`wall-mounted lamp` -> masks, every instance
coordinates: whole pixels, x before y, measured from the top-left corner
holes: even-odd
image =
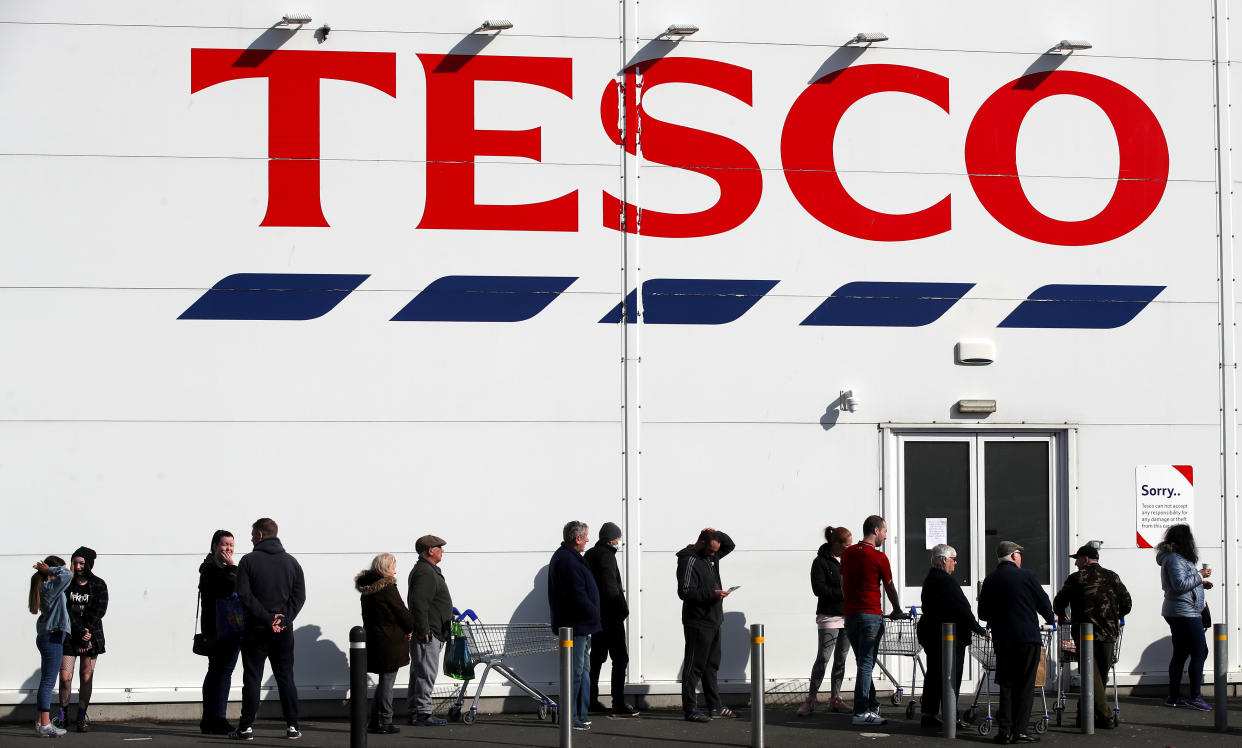
[[[839,410],[852,413],[856,412],[860,401],[855,396],[852,390],[840,391],[839,406]]]
[[[508,19],[486,19],[481,23],[480,30],[487,31],[498,31],[512,29],[514,24]]]
[[[282,24],[287,26],[294,25],[303,25],[311,23],[312,18],[309,14],[301,13],[287,13],[282,18]]]
[[[1070,52],[1078,50],[1082,50],[1091,49],[1093,45],[1089,41],[1081,40],[1062,40],[1052,49],[1065,52]]]
[[[955,359],[957,364],[967,366],[983,366],[992,364],[996,356],[995,344],[989,341],[973,340],[962,340],[955,345]]]
[[[691,24],[671,24],[661,36],[664,37],[683,37],[695,34],[700,30],[698,26]]]
[[[957,406],[959,412],[965,414],[987,414],[994,413],[997,408],[997,404],[996,400],[971,399],[963,399],[958,401]]]
[[[888,35],[882,32],[860,32],[847,43],[850,44],[869,44],[878,42],[889,41]]]
[[[1086,544],[1098,551],[1104,545],[1103,541],[1097,540],[1091,540]]]

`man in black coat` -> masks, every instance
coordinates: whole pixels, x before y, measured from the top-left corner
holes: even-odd
[[[583,558],[591,572],[599,591],[602,630],[592,636],[591,654],[590,695],[592,712],[610,713],[619,717],[637,716],[639,712],[625,701],[624,693],[628,660],[625,625],[629,612],[616,557],[621,536],[620,528],[611,521],[601,525],[598,542],[584,554]],[[599,700],[599,679],[603,664],[610,656],[612,660],[611,690],[613,706],[609,711]]]
[[[933,547],[931,554],[931,567],[923,583],[921,592],[922,614],[918,621],[917,636],[927,658],[923,701],[921,705],[921,727],[938,728],[942,726],[940,716],[943,694],[943,668],[941,638],[941,626],[945,623],[955,623],[954,696],[960,693],[965,654],[971,632],[986,636],[986,632],[976,619],[957,579],[952,576],[957,566],[957,551],[947,544],[939,544]]]
[[[417,540],[415,547],[419,557],[408,578],[407,600],[412,618],[413,630],[409,644],[411,662],[410,683],[407,696],[409,711],[408,724],[433,728],[447,724],[445,720],[432,714],[434,685],[439,673],[442,647],[451,634],[453,604],[450,592],[440,567],[446,541],[436,535],[424,535]]]
[[[711,717],[698,710],[696,690],[700,682],[712,717],[731,717],[734,713],[722,704],[717,686],[717,678],[721,657],[721,626],[723,622],[723,599],[731,593],[722,586],[718,562],[736,546],[728,535],[712,528],[704,528],[695,543],[677,552],[678,597],[682,600],[682,619],[685,644],[682,672],[682,700],[684,720],[701,723],[710,721]]]
[[[996,662],[995,680],[1000,688],[996,743],[1036,743],[1040,739],[1026,732],[1032,705],[1035,678],[1042,653],[1042,645],[1037,614],[1050,624],[1056,620],[1050,601],[1033,572],[1021,568],[1023,547],[1011,541],[1002,541],[997,548],[998,566],[984,580],[978,599],[979,617],[990,623]]]
[[[270,660],[280,696],[281,708],[286,724],[286,738],[300,739],[298,690],[294,681],[294,641],[292,623],[305,603],[305,585],[303,571],[295,558],[286,552],[277,536],[278,526],[271,518],[261,518],[252,525],[251,539],[255,549],[241,559],[237,574],[237,594],[245,610],[246,626],[241,647],[243,666],[243,692],[241,716],[237,728],[228,736],[234,739],[253,740],[252,726],[257,716],[260,700],[260,690],[265,661]]]

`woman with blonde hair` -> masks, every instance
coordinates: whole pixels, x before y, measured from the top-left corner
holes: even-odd
[[[830,710],[837,712],[850,711],[840,695],[845,672],[845,662],[850,646],[844,630],[844,602],[840,558],[844,550],[852,544],[852,534],[847,528],[828,526],[824,532],[825,542],[819,549],[810,571],[812,589],[817,598],[816,620],[818,631],[818,654],[811,671],[808,697],[796,712],[798,716],[810,715],[816,704],[818,691],[824,677],[828,663],[832,661]]]
[[[396,583],[396,559],[391,553],[381,553],[374,558],[370,568],[359,573],[355,578],[355,587],[360,594],[363,625],[366,633],[367,669],[378,676],[368,729],[371,733],[390,734],[399,732],[399,728],[392,724],[393,713],[392,698],[397,671],[410,663],[408,649],[413,627],[411,614],[400,596]]]
[[[61,737],[66,731],[52,724],[50,716],[52,690],[61,667],[63,645],[70,628],[70,620],[65,592],[74,575],[65,565],[64,560],[56,556],[49,556],[33,565],[35,571],[30,580],[28,607],[30,613],[39,615],[36,624],[36,644],[41,656],[41,675],[37,698],[38,717],[35,726],[35,735],[42,737]]]

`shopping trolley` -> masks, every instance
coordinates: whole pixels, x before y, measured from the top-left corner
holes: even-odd
[[[919,655],[922,650],[917,638],[917,609],[912,608],[911,617],[904,619],[885,619],[885,628],[878,647],[878,656],[903,656],[912,658],[915,666],[911,671],[910,700],[907,704],[905,712],[907,719],[913,718],[919,702],[916,697],[916,689],[918,673],[927,674]],[[898,707],[902,702],[905,691],[900,682],[885,666],[881,660],[877,659],[876,664],[895,686],[889,702]]]
[[[964,714],[965,722],[974,723],[978,717],[978,707],[981,694],[986,693],[986,713],[983,720],[978,723],[978,732],[982,735],[988,735],[994,727],[994,719],[992,715],[991,687],[994,682],[996,666],[995,650],[991,638],[977,633],[972,633],[972,640],[970,648],[972,658],[979,663],[984,672],[978,683],[973,704]],[[1047,731],[1050,718],[1047,704],[1045,684],[1037,681],[1036,685],[1043,707],[1043,717],[1037,715],[1033,722],[1032,727],[1036,733],[1043,733]],[[1046,653],[1049,649],[1056,630],[1055,626],[1041,628],[1041,645]]]
[[[1057,700],[1055,706],[1057,727],[1061,725],[1067,695],[1078,695],[1081,699],[1081,689],[1075,694],[1064,687],[1068,668],[1063,666],[1078,662],[1077,642],[1072,632],[1072,626],[1062,626],[1059,630],[1059,644],[1057,648]],[[1112,726],[1116,727],[1119,723],[1120,710],[1116,669],[1125,627],[1124,617],[1119,621],[1118,634],[1113,646],[1109,667],[1111,672],[1110,677],[1113,693],[1113,715],[1111,719]],[[1090,673],[1085,675],[1080,670],[1079,677],[1091,677]],[[1080,714],[1083,707],[1080,703]]]
[[[470,609],[458,615],[457,620],[462,623],[472,661],[475,665],[484,664],[485,668],[475,690],[473,699],[468,709],[463,709],[463,703],[470,684],[470,679],[463,680],[454,703],[448,710],[449,719],[471,725],[477,718],[478,702],[489,673],[497,671],[538,703],[537,713],[540,720],[550,718],[556,723],[558,716],[558,705],[552,698],[522,678],[505,661],[522,656],[556,652],[560,642],[549,624],[527,623],[490,624],[480,622]]]

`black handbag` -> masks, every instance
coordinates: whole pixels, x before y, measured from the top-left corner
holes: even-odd
[[[199,631],[199,623],[201,616],[201,590],[198,596],[198,603],[196,607],[196,620],[195,631],[192,650],[196,655],[205,656],[210,656],[214,643],[207,633]]]
[[[1212,629],[1212,619],[1209,606],[1205,600],[1201,616],[1204,630]]]

